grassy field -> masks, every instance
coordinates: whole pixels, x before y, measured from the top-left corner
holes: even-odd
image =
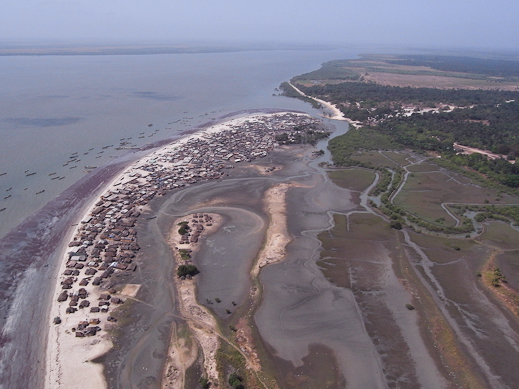
[[[443,203],[477,203],[482,204],[487,197],[487,190],[472,185],[462,184],[463,180],[455,175],[454,179],[445,173],[432,171],[433,172],[417,172],[410,174],[406,183],[402,190],[394,200],[394,203],[409,212],[429,222],[450,226],[455,225],[455,220],[445,211],[441,205]],[[446,220],[436,221],[442,218]]]
[[[394,161],[382,154],[377,151],[364,151],[353,154],[351,159],[359,161],[363,163],[370,163],[374,164],[378,166],[383,166],[393,168],[400,166]]]
[[[343,170],[339,170],[329,171],[328,174],[334,183],[340,187],[356,191],[362,191],[366,189],[375,179],[375,175],[373,171],[365,169],[345,169]]]
[[[433,172],[438,171],[440,170],[439,166],[431,163],[425,162],[421,162],[423,163],[413,165],[408,167],[409,172]],[[468,181],[470,180],[463,178],[465,177],[459,177],[466,183],[470,182]]]
[[[416,156],[410,154],[406,152],[388,151],[382,151],[381,153],[389,159],[395,163],[400,166],[405,166],[410,164],[411,163],[417,161]]]

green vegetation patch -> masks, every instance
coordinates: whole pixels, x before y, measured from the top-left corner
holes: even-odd
[[[385,154],[376,150],[372,150],[368,151],[360,151],[352,155],[350,158],[361,163],[361,165],[371,165],[387,167],[391,168],[395,168],[399,166],[399,164],[386,156]]]
[[[479,222],[483,222],[487,220],[498,220],[512,223],[515,225],[519,225],[519,205],[501,205],[491,204],[489,205],[485,204],[483,205],[463,205],[451,206],[451,207],[460,211],[457,212],[467,211],[478,212],[476,216],[475,215],[475,220]],[[485,198],[484,203],[489,203],[491,202]]]
[[[344,169],[342,170],[327,171],[328,175],[333,182],[340,187],[352,190],[359,191],[363,191],[372,184],[375,178],[375,175],[373,171],[365,169]]]
[[[242,354],[235,348],[228,343],[222,343],[221,348],[217,351],[216,358],[218,372],[221,377],[226,377],[227,383],[233,388],[243,388],[241,389],[250,388],[263,388],[264,386],[260,383],[253,370],[246,368],[246,361]]]
[[[189,265],[180,265],[177,269],[177,276],[180,277],[192,277],[200,273],[196,266],[191,264],[187,264]]]
[[[338,166],[363,166],[364,164],[351,158],[352,154],[357,154],[358,150],[400,149],[400,146],[392,140],[389,136],[379,133],[368,128],[363,128],[357,130],[353,129],[349,131],[344,135],[331,139],[328,146],[331,152],[332,152],[334,164]],[[371,164],[365,164],[369,167],[373,167]]]
[[[394,59],[385,61],[388,63],[399,65],[429,67],[438,70],[452,72],[472,73],[497,77],[519,77],[519,62],[510,60],[492,59],[476,58],[456,56],[420,55],[399,55]]]
[[[323,64],[320,69],[295,77],[291,80],[295,82],[300,82],[318,80],[359,80],[362,76],[357,72],[347,67],[351,64],[349,60],[333,60],[335,61],[330,61]]]
[[[178,226],[180,226],[178,233],[181,235],[183,235],[189,232],[190,229],[187,221],[183,221],[183,222],[178,223]]]
[[[317,109],[322,108],[321,104],[319,103],[315,100],[309,97],[302,95],[294,88],[287,82],[283,82],[280,86],[281,91],[282,89],[282,94],[283,96],[296,98],[302,100],[311,104],[313,108]]]
[[[397,165],[402,166],[406,166],[410,164],[412,162],[416,161],[416,157],[415,159],[410,153],[393,151],[383,151],[382,154],[392,161],[394,161]]]
[[[406,183],[394,201],[396,205],[413,214],[431,223],[443,226],[454,226],[456,223],[440,204],[444,203],[482,203],[486,197],[486,190],[470,185],[465,185],[458,183],[457,177],[454,179],[450,176],[441,172],[421,173],[417,172],[409,175]]]
[[[438,166],[438,165],[431,163],[425,162],[424,162],[410,166],[407,167],[407,170],[414,173],[415,172],[435,172],[440,170]],[[468,182],[468,181],[465,177],[461,177],[461,179]]]

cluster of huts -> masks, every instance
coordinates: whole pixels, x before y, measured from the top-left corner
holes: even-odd
[[[179,244],[186,244],[197,243],[200,236],[204,229],[204,224],[207,226],[212,226],[212,217],[207,214],[194,214],[192,217],[191,223],[188,224],[188,228],[185,229],[185,233],[181,235],[181,240],[180,238]]]
[[[275,135],[280,131],[289,131],[298,125],[315,125],[317,120],[306,115],[290,113],[258,117],[237,125],[230,125],[222,131],[195,137],[182,144],[173,145],[170,149],[154,154],[145,161],[130,169],[115,186],[101,197],[89,215],[82,220],[77,233],[69,244],[69,248],[66,269],[62,275],[61,285],[63,290],[59,296],[57,301],[70,303],[65,313],[74,313],[80,310],[89,309],[91,313],[108,312],[110,305],[124,303],[121,299],[115,297],[98,299],[96,307],[89,299],[85,286],[91,284],[109,290],[114,284],[113,277],[136,270],[135,258],[140,249],[135,228],[135,224],[140,214],[139,207],[145,205],[157,195],[162,195],[170,190],[203,180],[216,179],[225,175],[224,169],[232,167],[229,163],[247,161],[264,156],[275,147]],[[198,214],[190,232],[182,237],[181,243],[196,243],[205,226],[211,225],[211,217],[206,214]],[[95,335],[99,330],[87,325],[83,321],[81,327],[78,325],[75,332],[77,336]]]

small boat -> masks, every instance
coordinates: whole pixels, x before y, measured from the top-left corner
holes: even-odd
[[[34,172],[32,173],[26,174],[26,177],[31,176],[36,174],[38,172]]]
[[[8,173],[6,172],[2,173],[0,173],[0,176],[6,175]]]
[[[50,173],[49,176],[51,176],[57,174],[56,172],[52,172],[54,173]]]
[[[95,169],[98,167],[94,166],[87,166],[89,165],[85,166],[85,169]]]
[[[46,191],[44,190],[40,190],[42,191],[36,192],[36,194],[40,194]]]
[[[57,176],[55,177],[54,177],[50,180],[55,180],[60,178]]]
[[[9,191],[13,188],[11,187],[6,190],[7,191]]]
[[[4,197],[4,199],[7,199],[13,196],[11,195],[7,195],[9,196]]]
[[[94,149],[94,148],[90,148],[89,151],[95,150]]]
[[[65,176],[61,177],[58,179],[61,180],[65,178]]]
[[[1,209],[0,210],[1,213],[3,211],[6,210],[6,207],[5,207]]]
[[[70,167],[69,169],[77,168],[77,165]]]

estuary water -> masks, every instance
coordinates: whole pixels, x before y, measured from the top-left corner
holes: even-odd
[[[48,304],[61,257],[59,247],[66,239],[67,230],[91,199],[109,178],[121,170],[128,161],[135,157],[135,149],[158,141],[175,138],[182,132],[237,111],[265,108],[291,109],[317,114],[308,104],[276,95],[279,84],[295,75],[316,69],[323,62],[333,59],[355,57],[355,52],[347,50],[317,51],[274,51],[173,55],[0,57],[0,91],[0,134],[1,138],[0,169],[0,289],[0,387],[40,387],[43,380]]]

